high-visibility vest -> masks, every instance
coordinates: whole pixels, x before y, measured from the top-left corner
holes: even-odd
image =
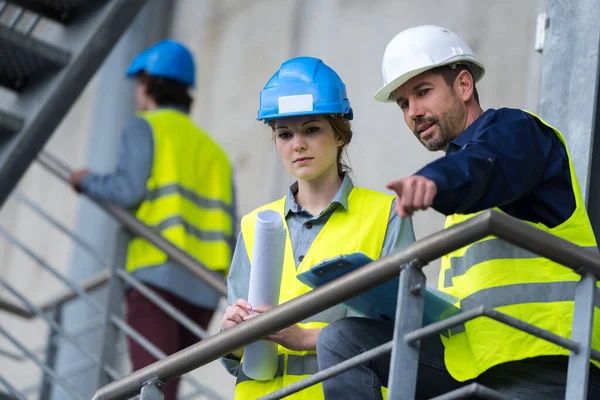
[[[231,247],[234,223],[233,218],[232,167],[225,153],[211,137],[196,126],[186,114],[172,109],[159,110],[140,114],[149,124],[152,130],[154,142],[152,171],[147,181],[147,194],[135,212],[138,219],[156,229],[164,237],[183,250],[190,254],[209,269],[226,273],[230,265],[232,254]],[[144,239],[137,237],[130,240],[126,268],[128,272],[165,263],[167,259],[167,255]]]
[[[297,269],[288,230],[285,248],[279,305],[310,291],[310,287],[303,284],[296,277],[324,259],[360,251],[373,259],[379,258],[385,238],[393,197],[366,189],[354,188],[348,197],[348,209],[339,206],[333,213],[313,242]],[[294,351],[278,345],[279,359],[279,367],[275,378],[268,381],[255,381],[245,375],[240,365],[236,384],[235,399],[255,399],[298,381],[319,371],[315,351]],[[251,261],[254,239],[254,232],[257,212],[264,210],[273,210],[280,213],[285,223],[284,209],[286,197],[262,207],[245,216],[242,220],[242,232],[248,255]],[[346,316],[346,308],[340,304],[303,321],[299,325],[306,329],[324,328],[327,324]],[[317,384],[286,398],[313,400],[324,399],[322,384]]]
[[[581,277],[571,269],[513,245],[494,236],[489,236],[472,244],[448,254],[442,258],[438,288],[460,299],[460,308],[464,311],[483,305],[567,338],[571,336],[574,299],[574,290]],[[445,346],[445,364],[450,374],[459,382],[474,378],[495,365],[538,356],[557,355],[567,355],[569,350],[485,317],[480,317],[450,330],[447,337],[441,336]],[[597,251],[597,245],[570,157],[567,150],[572,188],[577,205],[572,215],[558,226],[551,228],[541,223],[524,222],[583,247],[591,248]],[[468,215],[455,214],[446,218],[445,229],[474,217],[477,213]],[[592,346],[600,351],[600,318],[594,318]],[[532,116],[551,128],[566,148],[566,142],[560,132],[532,113]],[[600,303],[596,300],[595,307],[599,307]]]

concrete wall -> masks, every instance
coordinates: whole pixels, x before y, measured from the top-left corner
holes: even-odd
[[[541,56],[532,50],[536,15],[545,9],[545,1],[429,0],[418,2],[383,0],[368,1],[364,0],[178,0],[174,9],[171,36],[186,43],[197,55],[199,80],[192,117],[225,147],[235,165],[240,215],[283,195],[292,180],[276,156],[268,128],[255,120],[260,90],[282,62],[293,56],[306,55],[320,57],[337,71],[345,82],[355,114],[354,129],[355,137],[348,151],[355,181],[360,186],[385,191],[385,182],[409,175],[440,154],[427,153],[404,125],[401,113],[396,106],[377,103],[371,97],[381,84],[380,65],[384,47],[393,36],[406,27],[427,23],[442,25],[462,35],[487,65],[487,74],[478,86],[483,108],[520,107],[536,110]],[[50,228],[32,213],[12,200],[0,211],[0,225],[26,241],[47,261],[67,272],[73,249],[69,240]],[[89,146],[95,120],[91,114],[100,93],[93,80],[47,146],[72,166],[82,166],[93,150]],[[34,165],[19,186],[20,190],[40,203],[62,222],[71,227],[85,226],[77,223],[79,207],[86,208],[73,193]],[[57,292],[61,287],[19,251],[0,239],[0,277],[40,302]],[[47,330],[41,322],[22,322],[0,313],[0,323],[31,347],[42,345]],[[38,382],[39,372],[31,363],[18,363],[0,356],[0,372],[20,389]],[[226,398],[232,398],[233,380],[215,362],[192,374]],[[417,214],[414,219],[417,237],[421,238],[442,228],[443,217],[432,210]],[[431,285],[437,274],[437,264],[427,268]],[[14,350],[4,338],[0,338],[0,349]],[[220,321],[220,315],[213,322],[212,333],[218,332]],[[124,357],[120,366],[125,374],[130,367]],[[114,71],[114,76],[121,76],[122,71]],[[184,393],[191,388],[184,383]],[[0,295],[12,298],[3,290]],[[105,159],[114,159],[111,153]]]

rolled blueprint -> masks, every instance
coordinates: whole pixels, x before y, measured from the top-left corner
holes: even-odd
[[[283,267],[286,234],[280,214],[271,210],[266,210],[258,213],[254,236],[249,287],[248,301],[253,307],[278,305]],[[245,347],[242,366],[244,374],[255,380],[269,380],[274,378],[278,365],[278,358],[277,343],[262,340]]]

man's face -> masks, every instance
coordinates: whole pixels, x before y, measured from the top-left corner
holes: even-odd
[[[455,88],[448,85],[441,74],[434,72],[427,71],[414,77],[395,90],[393,94],[404,115],[404,119],[407,125],[413,132],[419,141],[430,151],[445,150],[448,144],[465,130],[467,114],[466,106],[456,93]]]
[[[149,111],[149,101],[148,103],[149,98],[146,91],[147,89],[145,84],[140,80],[136,78],[135,85],[135,93],[136,107],[136,111],[140,112],[144,112]]]

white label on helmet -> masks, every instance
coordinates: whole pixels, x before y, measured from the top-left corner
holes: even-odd
[[[304,95],[283,96],[278,98],[278,105],[280,114],[286,113],[304,112],[309,111],[313,111],[313,94],[306,94]]]

